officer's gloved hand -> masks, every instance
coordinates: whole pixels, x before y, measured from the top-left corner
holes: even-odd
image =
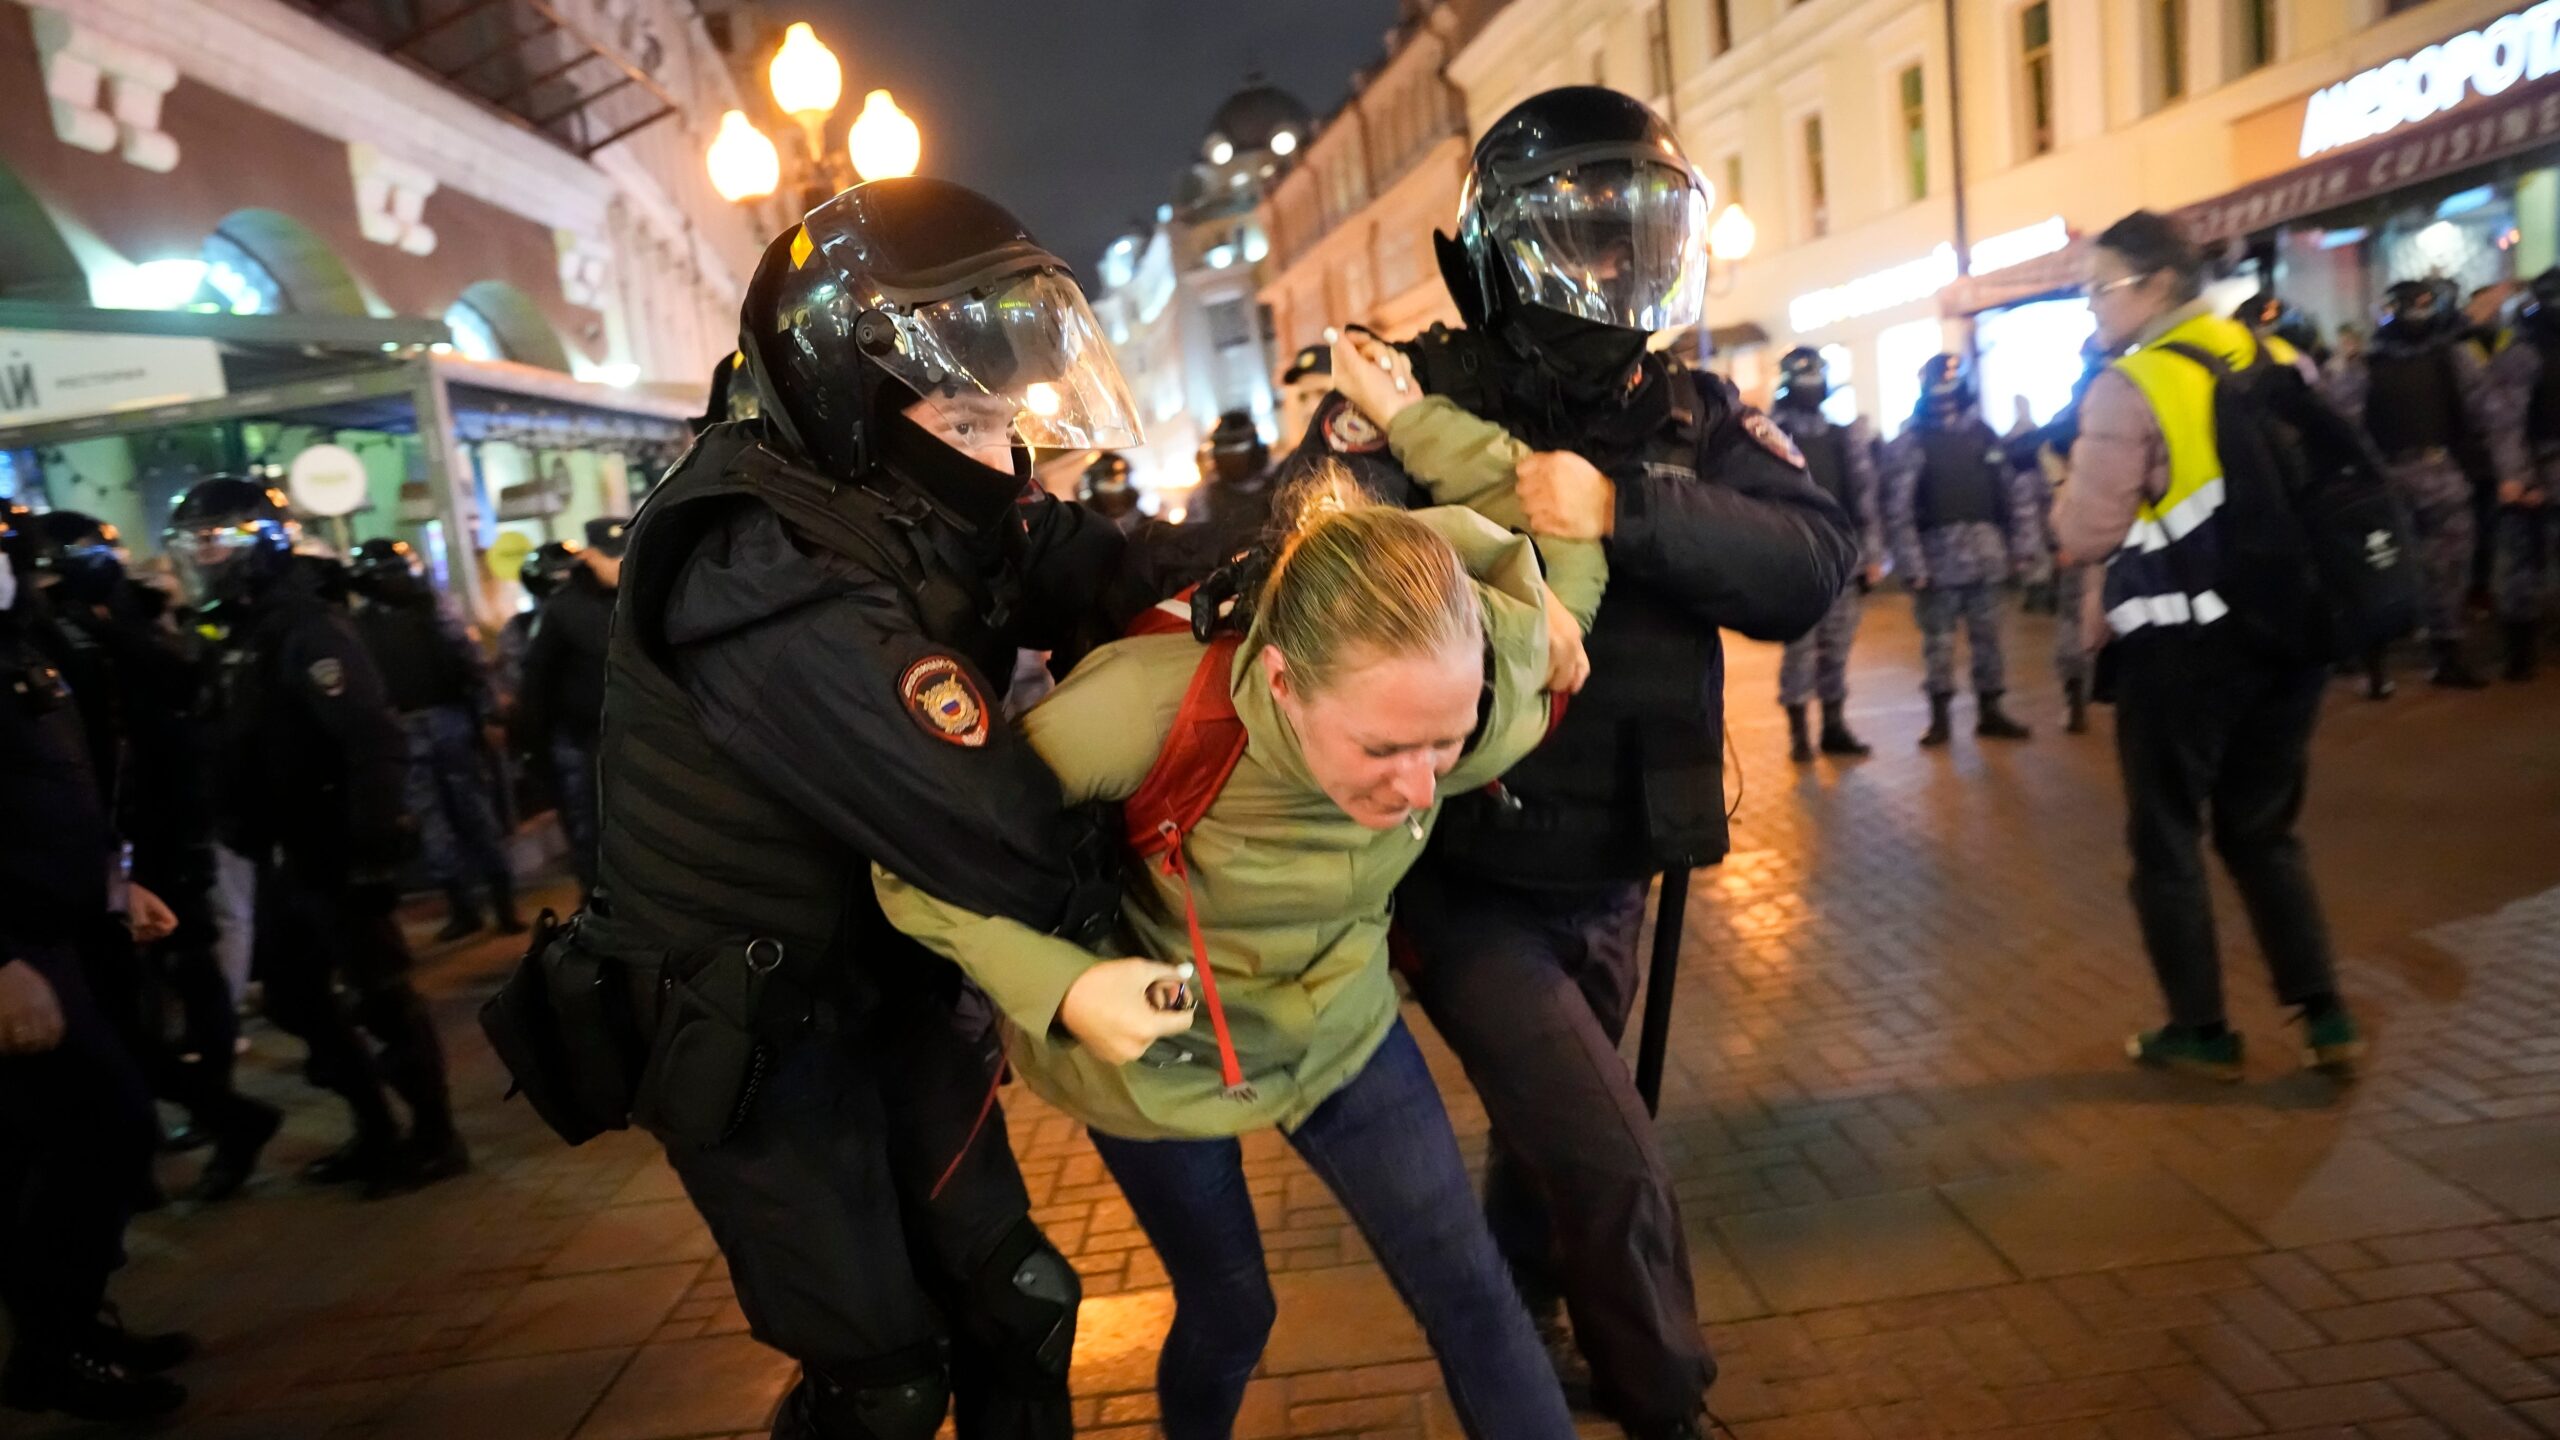
[[[1191,625],[1195,638],[1202,643],[1208,643],[1227,618],[1230,606],[1255,588],[1258,566],[1256,554],[1248,549],[1230,556],[1195,585],[1190,604]]]

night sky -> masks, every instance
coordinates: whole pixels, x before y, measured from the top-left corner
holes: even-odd
[[[1043,244],[1073,265],[1089,289],[1102,247],[1171,196],[1177,176],[1197,152],[1216,108],[1256,68],[1323,118],[1346,96],[1352,71],[1381,57],[1396,0],[832,0],[768,7],[779,19],[808,18],[845,65],[845,97],[836,120],[849,122],[869,89],[888,87],[924,133],[923,171],[978,188],[1015,211]]]

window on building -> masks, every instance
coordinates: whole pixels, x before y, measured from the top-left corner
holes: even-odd
[[[1734,38],[1730,0],[1709,0],[1708,27],[1708,40],[1711,55],[1721,56],[1732,48]]]
[[[1804,117],[1802,127],[1804,175],[1806,204],[1805,227],[1808,238],[1818,238],[1828,234],[1828,193],[1822,118],[1818,113]]]
[[[2186,54],[2186,0],[2154,0],[2153,40],[2157,58],[2157,103],[2166,104],[2183,98],[2186,92],[2185,62]]]
[[[449,307],[442,318],[452,335],[454,350],[468,359],[490,361],[508,359],[506,348],[494,324],[482,311],[467,302],[457,300]]]
[[[2038,0],[2020,10],[2020,78],[2024,148],[2028,158],[2049,153],[2054,149],[2054,87],[2050,0]]]
[[[1738,151],[1726,155],[1723,165],[1725,192],[1723,197],[1724,203],[1740,203],[1743,196],[1743,179],[1742,158]]]
[[[2394,15],[2418,8],[2420,4],[2426,3],[2426,0],[2385,0],[2384,11],[2385,15]]]
[[[1907,199],[1923,199],[1928,193],[1928,148],[1922,67],[1915,64],[1904,68],[1897,78],[1897,94],[1900,137],[1907,182]]]
[[[1246,301],[1240,298],[1216,301],[1206,306],[1204,312],[1213,345],[1221,349],[1250,345],[1254,340],[1253,317]]]
[[[1589,81],[1592,85],[1604,87],[1608,84],[1605,50],[1594,49],[1589,55]]]
[[[2276,57],[2276,29],[2275,0],[2237,0],[2235,49],[2236,73],[2246,73],[2270,65]]]

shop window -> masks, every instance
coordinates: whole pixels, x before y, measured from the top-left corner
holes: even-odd
[[[2237,0],[2233,52],[2237,73],[2247,73],[2267,66],[2276,59],[2277,39],[2276,0]]]
[[[1874,418],[1879,434],[1889,439],[1905,426],[1920,397],[1919,369],[1932,357],[1942,352],[1941,325],[1935,318],[1923,318],[1885,328],[1877,337],[1878,374],[1874,381],[1879,405]]]
[[[2039,0],[2019,10],[2020,67],[2019,72],[2023,149],[2027,159],[2045,155],[2054,150],[2054,82],[2050,0]]]
[[[2152,36],[2155,52],[2155,107],[2182,99],[2186,92],[2186,0],[2153,0],[2154,10]]]
[[[1833,423],[1844,427],[1854,422],[1859,414],[1853,353],[1846,345],[1835,342],[1821,347],[1819,352],[1825,364],[1827,391],[1821,410]]]
[[[1802,123],[1802,154],[1805,206],[1804,221],[1807,238],[1818,238],[1827,235],[1829,226],[1827,177],[1822,116],[1817,113],[1805,117]]]
[[[2019,305],[1977,316],[1975,331],[1983,415],[1994,428],[2007,433],[2021,401],[2035,425],[2049,423],[2071,400],[2073,389],[2082,372],[2082,348],[2094,330],[2094,319],[2084,299],[2057,299]]]
[[[1711,55],[1720,56],[1732,49],[1734,39],[1730,0],[1708,0],[1708,41]]]
[[[1928,195],[1928,145],[1922,68],[1915,64],[1904,68],[1897,78],[1897,98],[1901,147],[1906,175],[1906,198],[1917,201]]]

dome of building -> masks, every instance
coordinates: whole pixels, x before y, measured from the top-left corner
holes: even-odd
[[[1306,140],[1313,126],[1313,116],[1304,104],[1284,91],[1260,81],[1259,77],[1249,77],[1248,84],[1220,106],[1212,119],[1203,149],[1212,164],[1225,165],[1236,155],[1258,152],[1288,153]],[[1230,147],[1222,156],[1220,146]]]

